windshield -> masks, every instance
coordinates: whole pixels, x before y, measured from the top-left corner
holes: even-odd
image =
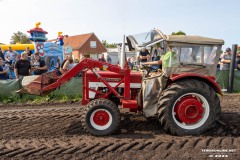
[[[137,45],[139,46],[143,46],[155,41],[161,39],[161,37],[157,31],[155,30],[151,30],[150,32],[146,32],[134,35],[131,35],[131,36],[134,40]]]

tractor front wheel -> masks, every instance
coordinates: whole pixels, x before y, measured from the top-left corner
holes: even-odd
[[[98,99],[91,101],[84,110],[82,117],[82,124],[85,130],[91,134],[95,136],[105,136],[114,133],[118,128],[120,124],[120,113],[118,108],[116,105],[116,104],[109,100],[105,99]]]
[[[192,79],[193,80],[185,80],[174,83],[165,90],[158,103],[158,117],[160,122],[164,127],[164,129],[168,131],[174,135],[198,135],[212,128],[216,125],[216,121],[219,119],[221,110],[220,103],[219,99],[214,90],[208,85],[204,82]]]

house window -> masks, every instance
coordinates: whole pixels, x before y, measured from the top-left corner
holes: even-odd
[[[90,48],[96,48],[96,41],[90,41]]]

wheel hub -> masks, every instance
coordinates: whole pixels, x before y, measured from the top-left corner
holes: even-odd
[[[100,126],[102,126],[106,125],[109,121],[110,118],[108,113],[105,111],[102,110],[98,111],[94,114],[93,119],[94,123]]]
[[[191,96],[186,96],[182,98],[176,103],[174,110],[176,118],[177,118],[181,121],[180,122],[187,124],[193,124],[199,121],[202,117],[202,115],[204,111],[203,105],[201,101],[195,97]]]

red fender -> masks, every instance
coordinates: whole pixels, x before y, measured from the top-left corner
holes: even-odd
[[[214,89],[216,93],[218,93],[223,96],[220,86],[215,82],[215,77],[211,76],[205,76],[200,74],[192,73],[184,73],[182,74],[172,74],[170,78],[171,81],[174,82],[179,80],[192,78],[204,81],[205,82],[209,85]]]

